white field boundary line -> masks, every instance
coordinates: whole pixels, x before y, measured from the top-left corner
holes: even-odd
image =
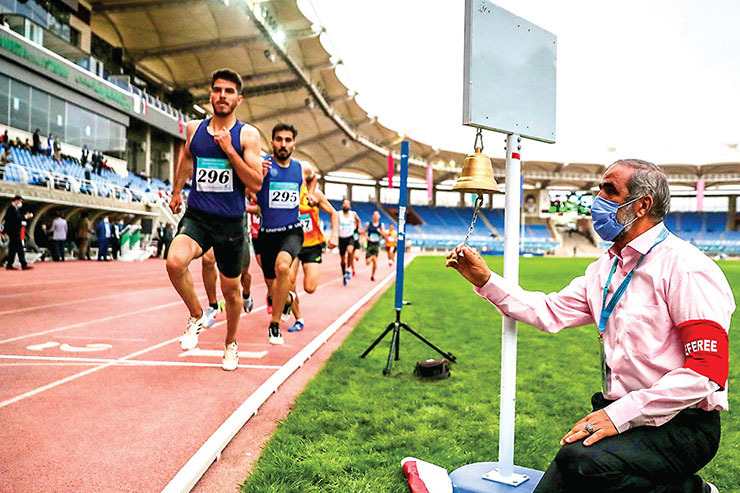
[[[105,364],[110,363],[114,366],[143,366],[147,367],[164,366],[189,367],[221,367],[221,364],[213,363],[208,363],[177,361],[163,361],[129,360],[104,359],[94,358],[54,357],[14,355],[0,355],[0,359],[23,360],[27,360],[39,362],[62,362],[85,365],[90,364]],[[266,369],[279,369],[280,365],[264,365],[240,364],[239,368]]]
[[[386,286],[395,276],[395,270],[360,299],[270,377],[248,398],[237,409],[216,431],[187,462],[162,491],[162,493],[177,493],[190,492],[213,462],[219,458],[222,451],[250,418],[256,414],[259,408],[277,389],[286,380],[315,352],[353,315],[376,294]]]
[[[85,371],[72,375],[7,400],[0,403],[1,408],[50,389],[81,377],[112,366],[159,348],[179,340],[179,337],[177,337],[152,346],[115,360],[109,363],[105,363]],[[140,312],[153,310],[182,303],[183,302],[179,301],[157,307],[150,308],[138,311]],[[66,326],[62,328],[55,329],[31,335],[36,335],[66,329],[74,326]],[[251,313],[266,309],[266,304],[254,309]],[[222,320],[210,328],[212,328],[226,323],[226,320]],[[120,317],[122,315],[118,315],[98,320],[99,321]],[[84,325],[91,323],[90,321],[74,325],[75,326]],[[339,280],[334,280],[325,284],[331,284]],[[22,339],[24,336],[11,339],[13,340]],[[240,318],[249,314],[241,313]],[[388,278],[383,281],[383,285],[387,282]],[[5,340],[0,343],[8,342],[11,340]],[[382,285],[378,285],[372,292]],[[306,293],[302,289],[300,293]],[[198,299],[206,297],[202,296]]]

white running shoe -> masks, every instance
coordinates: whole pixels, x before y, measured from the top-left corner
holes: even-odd
[[[228,371],[232,371],[237,369],[238,365],[238,357],[237,342],[235,341],[225,347],[224,355],[222,361],[222,369]]]
[[[289,291],[289,298],[286,302],[283,311],[281,315],[281,321],[288,321],[292,312],[292,304],[297,296],[293,291]]]
[[[204,328],[209,328],[213,326],[216,321],[216,317],[221,311],[220,307],[216,308],[209,306],[205,312],[207,318],[204,324]]]
[[[198,334],[203,328],[207,320],[205,310],[201,317],[196,319],[191,316],[188,320],[186,329],[180,339],[181,348],[186,351],[193,349],[198,345]]]
[[[244,299],[243,300],[243,305],[244,311],[249,314],[252,310],[254,305],[254,301],[251,295],[251,293],[248,298]]]
[[[277,323],[271,323],[268,330],[269,340],[270,344],[277,345],[283,345],[284,341],[283,337],[280,331],[279,324]]]

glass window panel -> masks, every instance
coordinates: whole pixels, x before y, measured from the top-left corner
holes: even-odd
[[[97,148],[101,150],[105,153],[109,150],[110,144],[110,120],[104,117],[100,116],[96,116],[95,124],[96,132],[95,144]]]
[[[0,124],[8,125],[9,123],[10,93],[10,79],[4,75],[0,75]]]
[[[50,96],[49,109],[49,122],[50,132],[57,136],[62,142],[66,142],[66,130],[65,121],[66,105],[64,101],[53,96]]]
[[[71,103],[67,103],[66,139],[69,144],[81,147],[85,144],[92,148],[92,143],[86,135],[86,127],[88,124],[86,120],[86,115],[87,111]]]
[[[34,129],[39,128],[42,135],[49,135],[49,94],[43,91],[33,88],[31,90],[31,128]]]
[[[12,79],[10,82],[10,125],[19,129],[27,131],[33,131],[30,127],[30,86]]]

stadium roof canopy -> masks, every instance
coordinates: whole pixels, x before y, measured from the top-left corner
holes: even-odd
[[[228,66],[241,74],[245,82],[244,101],[236,114],[239,118],[256,126],[264,138],[264,150],[269,149],[270,130],[278,122],[292,123],[299,131],[297,158],[313,163],[325,177],[338,170],[358,173],[386,184],[388,154],[392,151],[397,161],[402,135],[383,126],[356,103],[354,96],[337,77],[334,68],[342,62],[331,57],[320,42],[322,27],[314,25],[302,14],[294,0],[97,0],[92,3],[92,31],[114,46],[121,47],[125,58],[133,62],[138,70],[172,90],[189,90],[198,105],[210,110],[208,101],[211,72]],[[602,164],[541,162],[527,161],[522,166],[525,182],[537,186],[560,186],[585,189],[596,185],[604,168]],[[425,180],[427,163],[433,165],[435,185],[457,177],[465,154],[437,149],[431,145],[411,140],[410,177]],[[664,167],[675,184],[693,185],[703,175],[707,185],[740,183],[740,163],[729,163],[706,166],[672,165]],[[504,160],[492,159],[497,179],[504,181]]]

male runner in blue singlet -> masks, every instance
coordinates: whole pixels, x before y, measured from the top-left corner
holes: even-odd
[[[193,179],[185,213],[179,224],[177,234],[171,244],[167,264],[168,273],[173,285],[191,313],[186,329],[180,340],[182,350],[188,350],[197,347],[198,335],[207,319],[196,294],[188,267],[191,262],[212,248],[220,275],[222,292],[226,301],[227,331],[223,364],[224,370],[235,370],[238,365],[236,335],[242,304],[240,292],[240,276],[244,254],[245,214],[245,190],[256,192],[262,184],[262,161],[260,157],[260,135],[256,129],[237,120],[234,111],[241,101],[242,80],[238,74],[228,69],[213,72],[210,99],[214,117],[188,122],[186,132],[187,140],[178,162],[170,207],[176,215],[182,208],[181,192],[187,178]]]
[[[297,130],[291,125],[279,123],[272,129],[272,141],[273,155],[266,158],[263,164],[265,171],[261,189],[257,194],[258,202],[262,218],[259,232],[261,255],[261,266],[273,304],[273,311],[268,331],[269,342],[273,344],[283,344],[284,342],[279,326],[281,315],[289,316],[291,303],[296,295],[290,291],[291,283],[291,264],[301,249],[303,242],[303,229],[299,217],[299,208],[300,188],[304,182],[301,162],[290,158],[296,146]]]

